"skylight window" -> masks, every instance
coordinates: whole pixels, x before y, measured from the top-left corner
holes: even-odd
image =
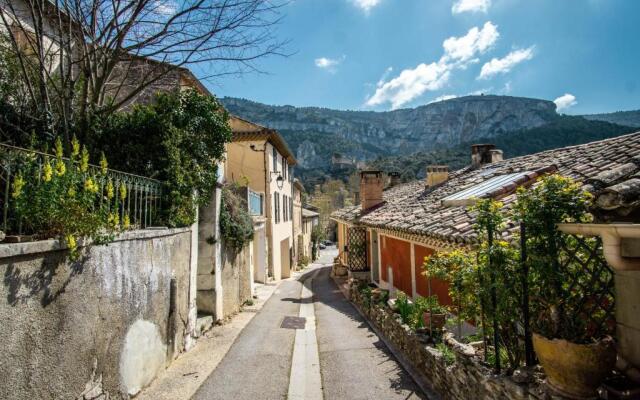
[[[477,199],[485,197],[495,191],[519,180],[526,175],[530,173],[528,170],[523,172],[502,175],[493,177],[481,183],[461,191],[448,196],[442,199],[442,206],[461,206],[474,204]]]

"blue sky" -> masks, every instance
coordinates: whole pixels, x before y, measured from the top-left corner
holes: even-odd
[[[276,57],[260,60],[257,66],[268,73],[223,78],[209,86],[217,95],[241,97],[269,104],[325,107],[341,109],[380,110],[418,106],[439,99],[476,93],[504,94],[556,100],[562,113],[577,114],[640,109],[640,42],[639,38],[640,1],[634,0],[294,0],[283,9],[284,20],[277,28],[278,38],[290,40],[289,50],[296,53],[286,58]]]

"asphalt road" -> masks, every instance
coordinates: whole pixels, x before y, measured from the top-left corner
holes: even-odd
[[[335,251],[328,249],[321,253],[321,259],[297,281],[291,280],[282,282],[278,289],[252,321],[248,324],[214,372],[210,375],[194,396],[193,400],[287,399],[293,349],[296,333],[295,329],[280,328],[284,316],[297,316],[300,308],[301,281],[313,276],[312,285],[323,397],[327,400],[340,399],[426,399],[405,370],[399,364],[354,308],[343,296],[329,275],[330,267]]]

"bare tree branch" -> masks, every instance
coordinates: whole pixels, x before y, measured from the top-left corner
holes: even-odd
[[[193,65],[206,72],[202,78],[210,80],[227,75],[260,71],[255,60],[272,55],[286,56],[286,41],[279,40],[274,34],[275,27],[282,19],[281,11],[288,0],[5,0],[0,5],[0,33],[15,53],[29,100],[36,105],[47,130],[53,125],[64,132],[67,140],[71,132],[85,132],[95,115],[106,115],[126,106],[147,91],[159,89],[171,78]]]

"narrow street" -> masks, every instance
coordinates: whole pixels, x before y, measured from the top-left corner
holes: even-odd
[[[335,256],[335,247],[322,252],[319,260],[309,268],[296,280],[284,281],[260,311],[245,328],[222,361],[192,398],[196,400],[238,399],[426,399],[409,375],[399,364],[355,309],[344,297],[329,275],[332,261]],[[295,320],[287,327],[282,327],[285,317],[305,317],[306,326]],[[320,368],[316,365],[319,356]]]

